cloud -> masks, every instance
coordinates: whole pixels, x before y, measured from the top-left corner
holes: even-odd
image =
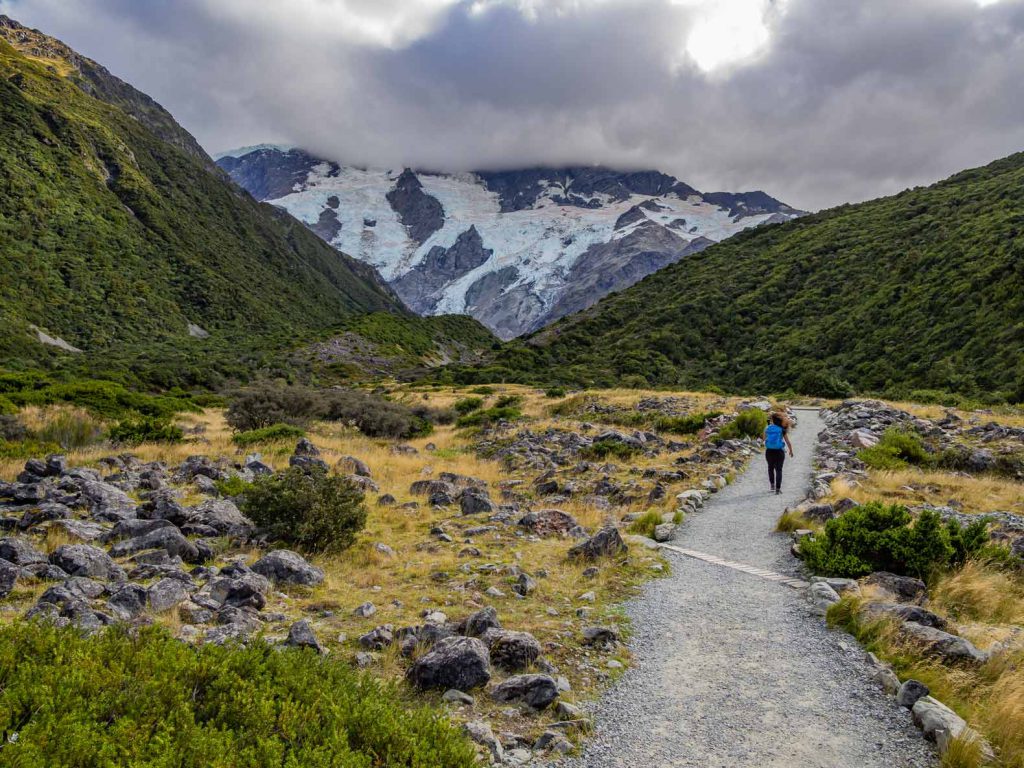
[[[704,190],[761,188],[792,204],[812,209],[891,193],[1024,149],[1024,0],[859,0],[853,3],[822,0],[161,0],[0,0],[0,10],[62,39],[158,99],[211,151],[270,140],[303,146],[345,163],[461,170],[544,164],[594,163],[662,169]]]

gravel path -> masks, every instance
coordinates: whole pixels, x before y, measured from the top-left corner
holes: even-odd
[[[707,768],[894,768],[936,765],[935,753],[913,725],[908,711],[900,708],[871,681],[863,654],[849,636],[828,630],[821,619],[810,615],[802,593],[787,586],[673,553],[673,575],[651,583],[642,596],[626,605],[636,631],[630,645],[636,663],[595,706],[595,731],[582,756],[556,763],[567,768],[662,768],[688,766]],[[822,425],[815,411],[804,411],[792,436],[796,457],[786,461],[782,496],[769,494],[765,462],[757,457],[737,482],[717,494],[702,511],[688,518],[674,544],[784,574],[796,574],[787,536],[771,532],[782,510],[804,498],[809,481],[815,438]]]

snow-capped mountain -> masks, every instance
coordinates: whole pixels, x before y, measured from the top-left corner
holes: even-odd
[[[620,172],[598,167],[545,168],[464,174],[360,169],[317,158],[301,150],[264,145],[222,154],[216,162],[240,185],[257,198],[285,208],[338,249],[376,267],[410,308],[421,314],[469,313],[505,339],[535,330],[560,317],[588,307],[607,294],[627,287],[653,272],[748,227],[787,220],[803,214],[761,192],[703,194],[672,177],[654,171]]]

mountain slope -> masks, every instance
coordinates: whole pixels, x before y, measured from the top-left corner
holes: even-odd
[[[212,351],[231,361],[313,342],[367,312],[388,312],[418,323],[371,267],[335,251],[284,211],[255,201],[183,144],[186,131],[163,124],[169,142],[150,131],[143,120],[85,93],[73,68],[61,67],[61,59],[41,61],[41,53],[65,50],[32,38],[35,54],[29,56],[11,47],[0,33],[0,318],[6,331],[0,337],[0,357],[6,364],[61,363],[81,368],[116,359],[136,366],[143,357],[164,357],[163,368],[174,368],[173,356],[199,359]]]
[[[655,270],[748,227],[792,218],[802,213],[760,192],[703,194],[670,176],[652,171],[624,172],[598,167],[541,168],[469,174],[379,171],[340,166],[300,150],[263,146],[229,152],[216,161],[236,182],[259,199],[284,207],[334,246],[378,268],[403,300],[419,314],[462,313],[474,316],[506,340],[536,329],[572,311],[585,308],[609,292],[623,289]]]
[[[1024,396],[1024,154],[1018,154],[929,186],[861,204],[845,206],[783,224],[745,232],[672,265],[581,313],[555,324],[522,343],[506,346],[486,376],[610,384],[625,380],[696,387],[712,384],[745,391],[783,391],[795,388],[814,394],[842,394],[844,381],[861,391],[931,388],[964,393],[999,390]]]

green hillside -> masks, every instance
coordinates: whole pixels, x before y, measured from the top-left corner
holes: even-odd
[[[694,387],[712,385],[740,391],[796,391],[837,396],[852,389],[862,392],[931,389],[967,394],[1000,391],[1018,399],[1024,396],[1024,154],[1017,154],[982,168],[962,172],[936,185],[861,204],[844,206],[784,224],[762,227],[736,236],[650,276],[638,284],[519,343],[507,345],[484,372],[460,371],[461,379],[506,378],[606,385],[625,382]]]
[[[290,216],[249,196],[206,165],[203,158],[155,135],[137,118],[86,93],[62,68],[26,55],[0,40],[0,326],[0,364],[10,368],[55,367],[161,385],[201,383],[214,372],[231,375],[268,364],[278,352],[302,346],[350,325],[367,312],[391,312],[411,333],[436,335],[439,325],[421,328],[423,322],[409,314],[371,268],[336,252]],[[40,343],[39,330],[82,351],[78,354]],[[474,342],[490,343],[490,336],[469,319],[464,330]]]

